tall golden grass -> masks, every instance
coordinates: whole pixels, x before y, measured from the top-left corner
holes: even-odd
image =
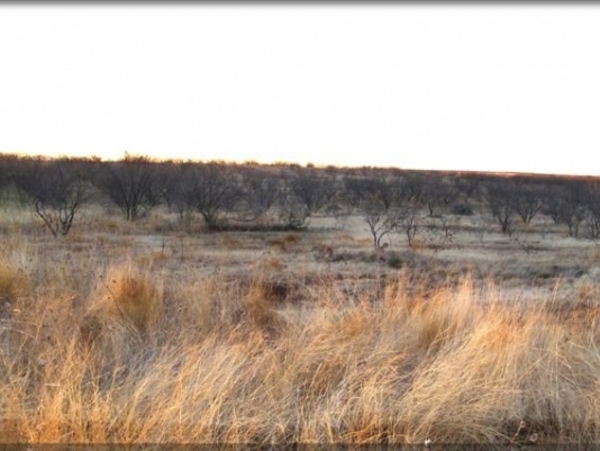
[[[378,295],[350,294],[325,278],[311,286],[302,302],[278,295],[262,265],[247,281],[228,278],[219,273],[196,278],[190,269],[172,272],[112,261],[100,266],[92,254],[76,253],[77,264],[57,266],[51,259],[41,258],[34,246],[25,246],[4,242],[0,264],[0,297],[5,304],[0,324],[0,440],[7,442],[54,443],[232,443],[284,444],[289,443],[435,443],[590,442],[600,440],[600,339],[596,309],[590,303],[570,306],[556,305],[551,295],[532,304],[497,302],[497,286],[475,284],[468,276],[459,284],[431,288],[405,273],[390,281]]]

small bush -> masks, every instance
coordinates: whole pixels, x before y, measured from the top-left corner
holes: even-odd
[[[222,238],[222,243],[223,247],[229,250],[233,250],[240,249],[242,246],[240,241],[236,238],[227,234],[224,234]]]
[[[91,304],[81,329],[85,340],[92,343],[101,337],[105,337],[107,332],[114,329],[115,324],[120,325],[119,329],[128,330],[141,337],[145,337],[158,322],[162,311],[159,291],[144,277],[135,273],[129,268],[113,268],[108,271],[107,284],[103,287],[101,295]]]
[[[389,267],[396,269],[400,269],[403,265],[403,260],[399,254],[395,252],[389,252],[386,256],[386,262]]]
[[[473,212],[471,208],[464,204],[460,203],[452,205],[451,212],[456,215],[465,216],[472,216]]]
[[[138,362],[144,362],[144,350],[149,341],[153,337],[150,333],[160,320],[162,308],[159,290],[144,277],[127,268],[111,268],[108,272],[107,283],[102,287],[98,296],[93,302],[84,317],[80,329],[80,342],[84,350],[90,351],[90,362],[96,381],[100,387],[109,387],[116,379],[125,377]]]
[[[22,271],[10,265],[6,262],[0,262],[0,302],[4,303],[7,302],[13,302],[18,298],[24,295],[26,291],[28,283],[26,278]]]
[[[289,233],[283,237],[283,241],[290,244],[296,244],[300,242],[301,238],[298,234],[294,233]]]
[[[282,301],[281,296],[282,286],[268,282],[259,278],[252,283],[242,299],[242,304],[245,315],[252,325],[257,328],[268,333],[272,333],[281,328],[283,323],[277,312],[276,305]]]
[[[287,252],[288,250],[286,241],[282,239],[278,238],[273,238],[268,241],[268,244],[272,247],[282,252]]]

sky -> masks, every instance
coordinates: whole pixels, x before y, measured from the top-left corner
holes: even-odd
[[[414,4],[366,3],[330,4],[136,4],[122,5],[108,4],[0,4],[0,152],[42,155],[96,156],[117,160],[126,152],[160,158],[208,160],[311,163],[317,165],[400,167],[409,169],[462,170],[600,175],[600,4]]]

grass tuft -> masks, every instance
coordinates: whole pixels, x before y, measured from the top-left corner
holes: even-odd
[[[29,282],[23,271],[11,264],[5,260],[1,260],[0,263],[0,303],[12,303],[27,293]]]
[[[160,292],[148,279],[128,266],[122,267],[111,267],[107,272],[104,285],[93,300],[81,322],[80,333],[82,343],[89,349],[94,349],[96,361],[104,370],[135,361],[142,349],[144,344],[152,337],[151,332],[156,329],[161,318],[162,309]]]

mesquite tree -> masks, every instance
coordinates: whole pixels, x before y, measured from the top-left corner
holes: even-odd
[[[188,175],[186,197],[188,204],[201,214],[209,230],[217,230],[224,227],[227,213],[232,213],[243,200],[243,191],[240,187],[241,182],[234,170],[224,164],[216,163],[206,163],[193,166]]]
[[[124,213],[127,221],[135,221],[143,210],[157,204],[160,197],[160,191],[159,174],[156,163],[153,163],[147,156],[134,156],[126,153],[121,161],[98,164],[98,170],[93,179],[94,184],[112,200]]]
[[[352,206],[360,211],[366,222],[373,238],[373,244],[376,249],[382,249],[382,238],[399,227],[406,216],[406,212],[402,207],[403,185],[401,180],[396,177],[387,178],[382,175],[371,177],[346,177],[344,181],[347,200]]]
[[[31,200],[37,216],[43,221],[45,226],[55,237],[67,235],[72,228],[76,214],[80,209],[86,200],[89,192],[90,186],[84,177],[83,161],[65,159],[50,161],[39,159],[24,159],[19,164],[15,181],[17,187],[27,194]]]
[[[487,185],[486,195],[486,199],[492,215],[498,222],[500,224],[502,233],[511,235],[513,231],[513,222],[515,195],[514,191],[511,188],[506,182],[494,182]]]

